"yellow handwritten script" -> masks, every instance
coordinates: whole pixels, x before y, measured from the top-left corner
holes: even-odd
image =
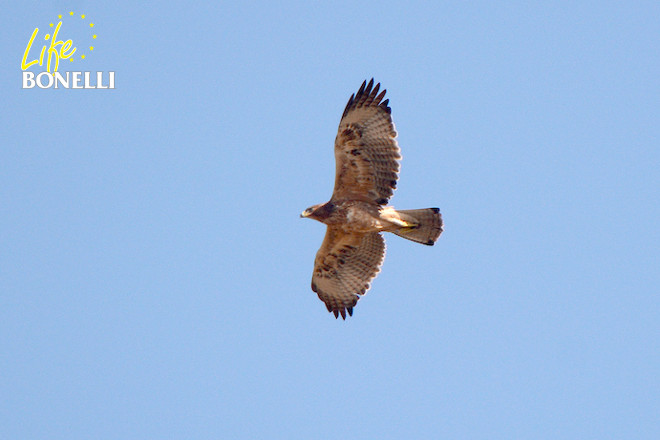
[[[31,66],[38,63],[42,67],[44,62],[44,57],[47,50],[47,71],[53,73],[57,71],[59,66],[59,61],[71,58],[77,50],[73,45],[73,41],[70,39],[65,41],[57,40],[62,21],[59,21],[52,35],[46,34],[44,37],[45,42],[50,40],[50,44],[44,44],[40,52],[40,57],[29,62],[27,61],[35,39],[39,33],[39,28],[35,28],[25,50],[21,63],[22,70],[26,70]]]

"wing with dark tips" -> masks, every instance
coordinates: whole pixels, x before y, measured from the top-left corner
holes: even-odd
[[[336,177],[332,200],[359,200],[384,205],[393,194],[398,179],[400,152],[396,139],[397,134],[391,118],[391,111],[387,100],[381,101],[387,91],[383,90],[379,95],[380,83],[373,87],[373,79],[368,83],[364,82],[356,94],[352,95],[347,104],[342,117],[335,142]]]
[[[341,314],[342,318],[346,319],[346,313],[352,315],[353,309],[360,297],[366,293],[370,286],[370,282],[377,274],[384,259],[385,251],[384,238],[378,233],[356,234],[348,234],[335,227],[328,227],[324,241],[316,256],[313,276],[311,285],[313,290],[326,305],[327,309],[337,317]]]

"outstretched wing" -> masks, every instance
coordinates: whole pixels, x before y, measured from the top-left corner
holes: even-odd
[[[383,261],[385,253],[385,246],[383,237],[378,233],[356,234],[347,234],[337,228],[329,226],[321,247],[316,255],[314,271],[311,285],[312,289],[326,305],[327,309],[337,317],[340,313],[342,318],[346,319],[346,312],[352,316],[353,309],[360,297],[366,293],[370,286],[370,282],[377,274]]]
[[[385,90],[378,94],[380,83],[373,87],[373,78],[367,85],[365,81],[356,94],[351,96],[347,104],[342,117],[335,142],[336,176],[334,191],[331,200],[359,200],[384,205],[393,194],[398,179],[400,152],[396,139],[396,132],[391,117],[391,110],[387,100],[381,101],[385,94]]]

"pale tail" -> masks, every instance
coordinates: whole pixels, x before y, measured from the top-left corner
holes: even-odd
[[[413,225],[404,227],[392,232],[401,237],[420,243],[427,245],[433,245],[443,231],[443,223],[441,215],[438,208],[426,208],[428,209],[404,210],[396,210],[401,219]]]

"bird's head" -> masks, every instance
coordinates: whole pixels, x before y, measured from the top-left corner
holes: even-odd
[[[300,215],[301,218],[306,218],[310,217],[312,218],[314,217],[314,213],[316,210],[320,205],[314,205],[310,207],[309,207],[303,211]]]
[[[301,213],[300,218],[310,218],[321,221],[322,218],[326,218],[329,214],[326,204],[325,203],[314,205],[306,209]]]

